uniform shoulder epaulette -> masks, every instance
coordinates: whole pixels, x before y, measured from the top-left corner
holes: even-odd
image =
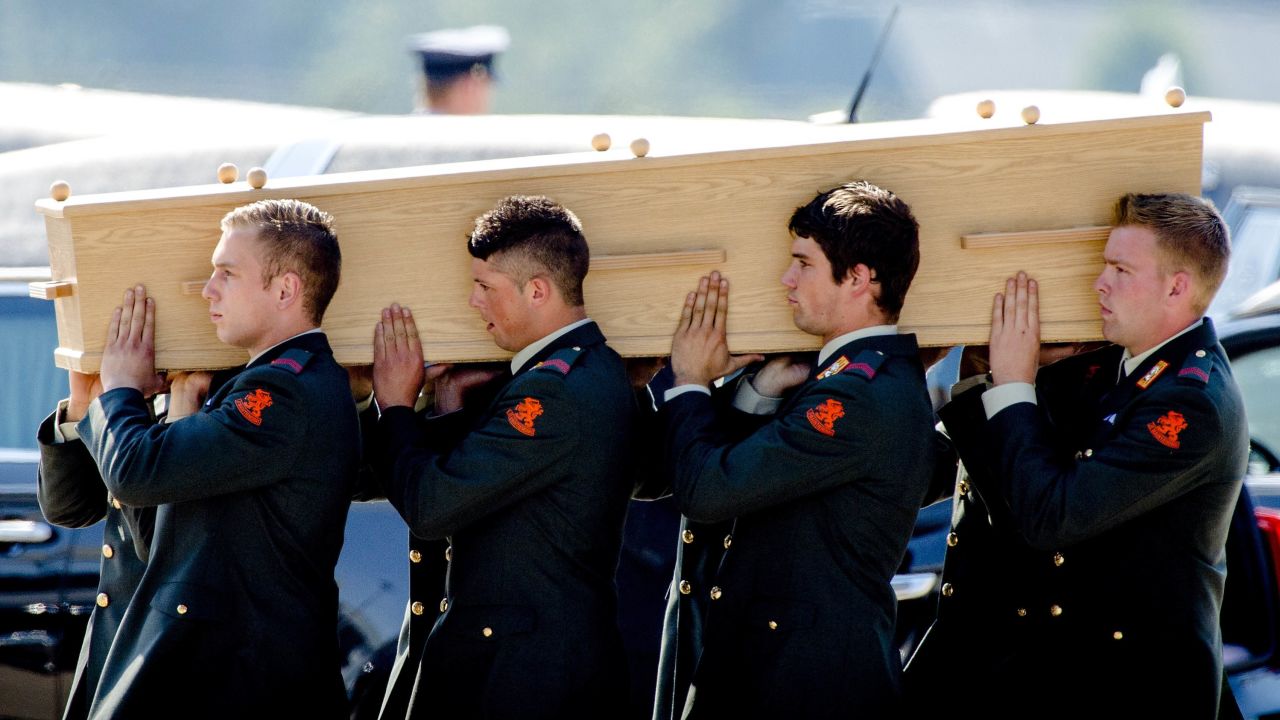
[[[286,370],[296,375],[301,374],[306,366],[313,357],[313,353],[305,350],[297,349],[290,349],[285,352],[279,357],[272,361],[268,366]]]
[[[851,360],[845,355],[840,356],[817,375],[817,379],[821,380],[839,374],[844,374],[857,376],[869,381],[874,379],[885,358],[883,352],[872,350],[862,350]]]
[[[1210,353],[1204,349],[1198,349],[1188,355],[1177,375],[1179,381],[1185,381],[1205,387],[1208,383],[1213,369],[1214,360]]]
[[[538,370],[556,372],[563,376],[568,375],[574,365],[583,353],[581,346],[574,346],[560,349],[551,354],[548,358],[534,366],[531,370],[536,371]]]

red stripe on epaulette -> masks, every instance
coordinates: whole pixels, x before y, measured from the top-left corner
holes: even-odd
[[[537,365],[538,368],[545,367],[553,368],[566,375],[570,372],[570,365],[565,361],[558,358],[553,358],[542,362]]]
[[[1208,383],[1210,378],[1208,372],[1198,367],[1184,367],[1178,374],[1179,377],[1194,376],[1206,383]]]
[[[302,365],[295,360],[294,359],[281,357],[271,362],[270,365],[275,366],[282,366],[290,370],[296,374],[301,373],[303,369]]]
[[[874,379],[877,371],[868,364],[861,362],[856,362],[850,364],[843,372],[852,372],[856,371],[861,373],[868,377],[868,379]]]

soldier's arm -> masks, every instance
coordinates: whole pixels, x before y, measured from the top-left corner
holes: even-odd
[[[1217,408],[1203,388],[1178,384],[1152,389],[1125,412],[1116,437],[1079,458],[1068,457],[1055,443],[1041,407],[1021,402],[1001,410],[988,422],[990,451],[1001,493],[1008,503],[1024,537],[1036,548],[1050,549],[1087,539],[1150,511],[1191,490],[1204,480],[1205,464],[1228,458],[1245,440],[1226,428]],[[1237,481],[1243,471],[1243,452],[1239,452],[1242,466],[1222,472],[1221,482]]]
[[[562,378],[550,371],[536,371],[512,386],[498,399],[495,413],[451,450],[435,448],[425,439],[409,407],[391,407],[384,412],[378,423],[379,448],[374,461],[390,499],[415,535],[427,539],[443,537],[462,527],[535,493],[556,480],[556,467],[572,462],[578,445],[580,423],[589,421],[566,389]]]
[[[165,424],[155,423],[140,392],[131,388],[118,388],[102,394],[90,407],[89,412],[77,429],[101,469],[107,489],[124,504],[139,507],[194,500],[247,490],[274,483],[294,465],[296,457],[307,446],[297,440],[305,436],[313,414],[308,412],[303,384],[295,372],[268,366],[241,373],[219,407]]]
[[[49,522],[59,526],[75,528],[88,527],[103,519],[106,515],[108,504],[108,493],[96,464],[83,442],[78,439],[57,442],[54,433],[54,425],[58,420],[59,413],[55,411],[41,423],[37,434],[40,456],[37,474],[37,496],[42,512]]]

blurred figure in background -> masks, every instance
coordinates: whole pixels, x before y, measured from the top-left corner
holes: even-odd
[[[485,25],[459,29],[448,29],[414,35],[410,39],[410,47],[422,60],[423,78],[416,104],[417,111],[441,114],[488,114],[494,76],[494,61],[496,56],[507,49],[510,39],[506,29],[498,26]]]

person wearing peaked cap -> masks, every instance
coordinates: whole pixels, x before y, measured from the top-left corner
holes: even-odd
[[[410,47],[421,59],[424,80],[418,108],[431,113],[448,114],[484,114],[488,112],[493,79],[495,57],[509,47],[509,35],[503,27],[482,25],[467,28],[441,30],[415,35],[410,40]]]
[[[901,662],[894,638],[896,599],[891,581],[902,560],[933,469],[932,410],[915,336],[898,333],[896,322],[919,261],[918,225],[906,203],[889,191],[861,180],[826,191],[795,211],[790,221],[792,263],[782,277],[797,328],[823,340],[816,364],[779,357],[738,382],[733,410],[718,407],[708,385],[759,356],[729,356],[726,340],[728,282],[713,272],[687,297],[672,345],[673,387],[662,393],[666,464],[680,511],[693,523],[733,522],[710,587],[682,578],[676,591],[704,593],[709,601],[688,695],[675,701],[688,720],[736,717],[894,717],[899,709]]]
[[[967,383],[939,413],[968,474],[957,483],[957,507],[968,509],[950,534],[938,617],[906,669],[915,718],[974,710],[987,717],[1149,717],[1212,718],[1238,713],[1224,689],[1220,613],[1226,576],[1225,544],[1248,460],[1248,433],[1240,391],[1205,311],[1225,276],[1229,255],[1228,228],[1211,204],[1196,197],[1174,194],[1131,194],[1118,199],[1096,287],[1108,346],[1039,368],[1039,299],[1036,283],[1021,272],[993,302],[989,378]]]
[[[412,409],[425,380],[421,340],[409,309],[391,305],[375,329],[373,382],[380,415],[373,463],[386,496],[418,539],[449,539],[447,588],[438,603],[414,601],[409,612],[432,618],[416,672],[408,717],[557,719],[625,717],[628,698],[627,663],[618,626],[615,576],[632,479],[628,469],[636,406],[623,362],[585,311],[582,285],[589,266],[589,250],[579,221],[569,210],[545,197],[513,196],[478,218],[468,243],[473,281],[471,300],[499,348],[514,353],[508,370],[495,378],[477,412],[465,412],[477,400],[457,394],[459,368],[449,368],[435,380],[436,416],[421,419]]]

